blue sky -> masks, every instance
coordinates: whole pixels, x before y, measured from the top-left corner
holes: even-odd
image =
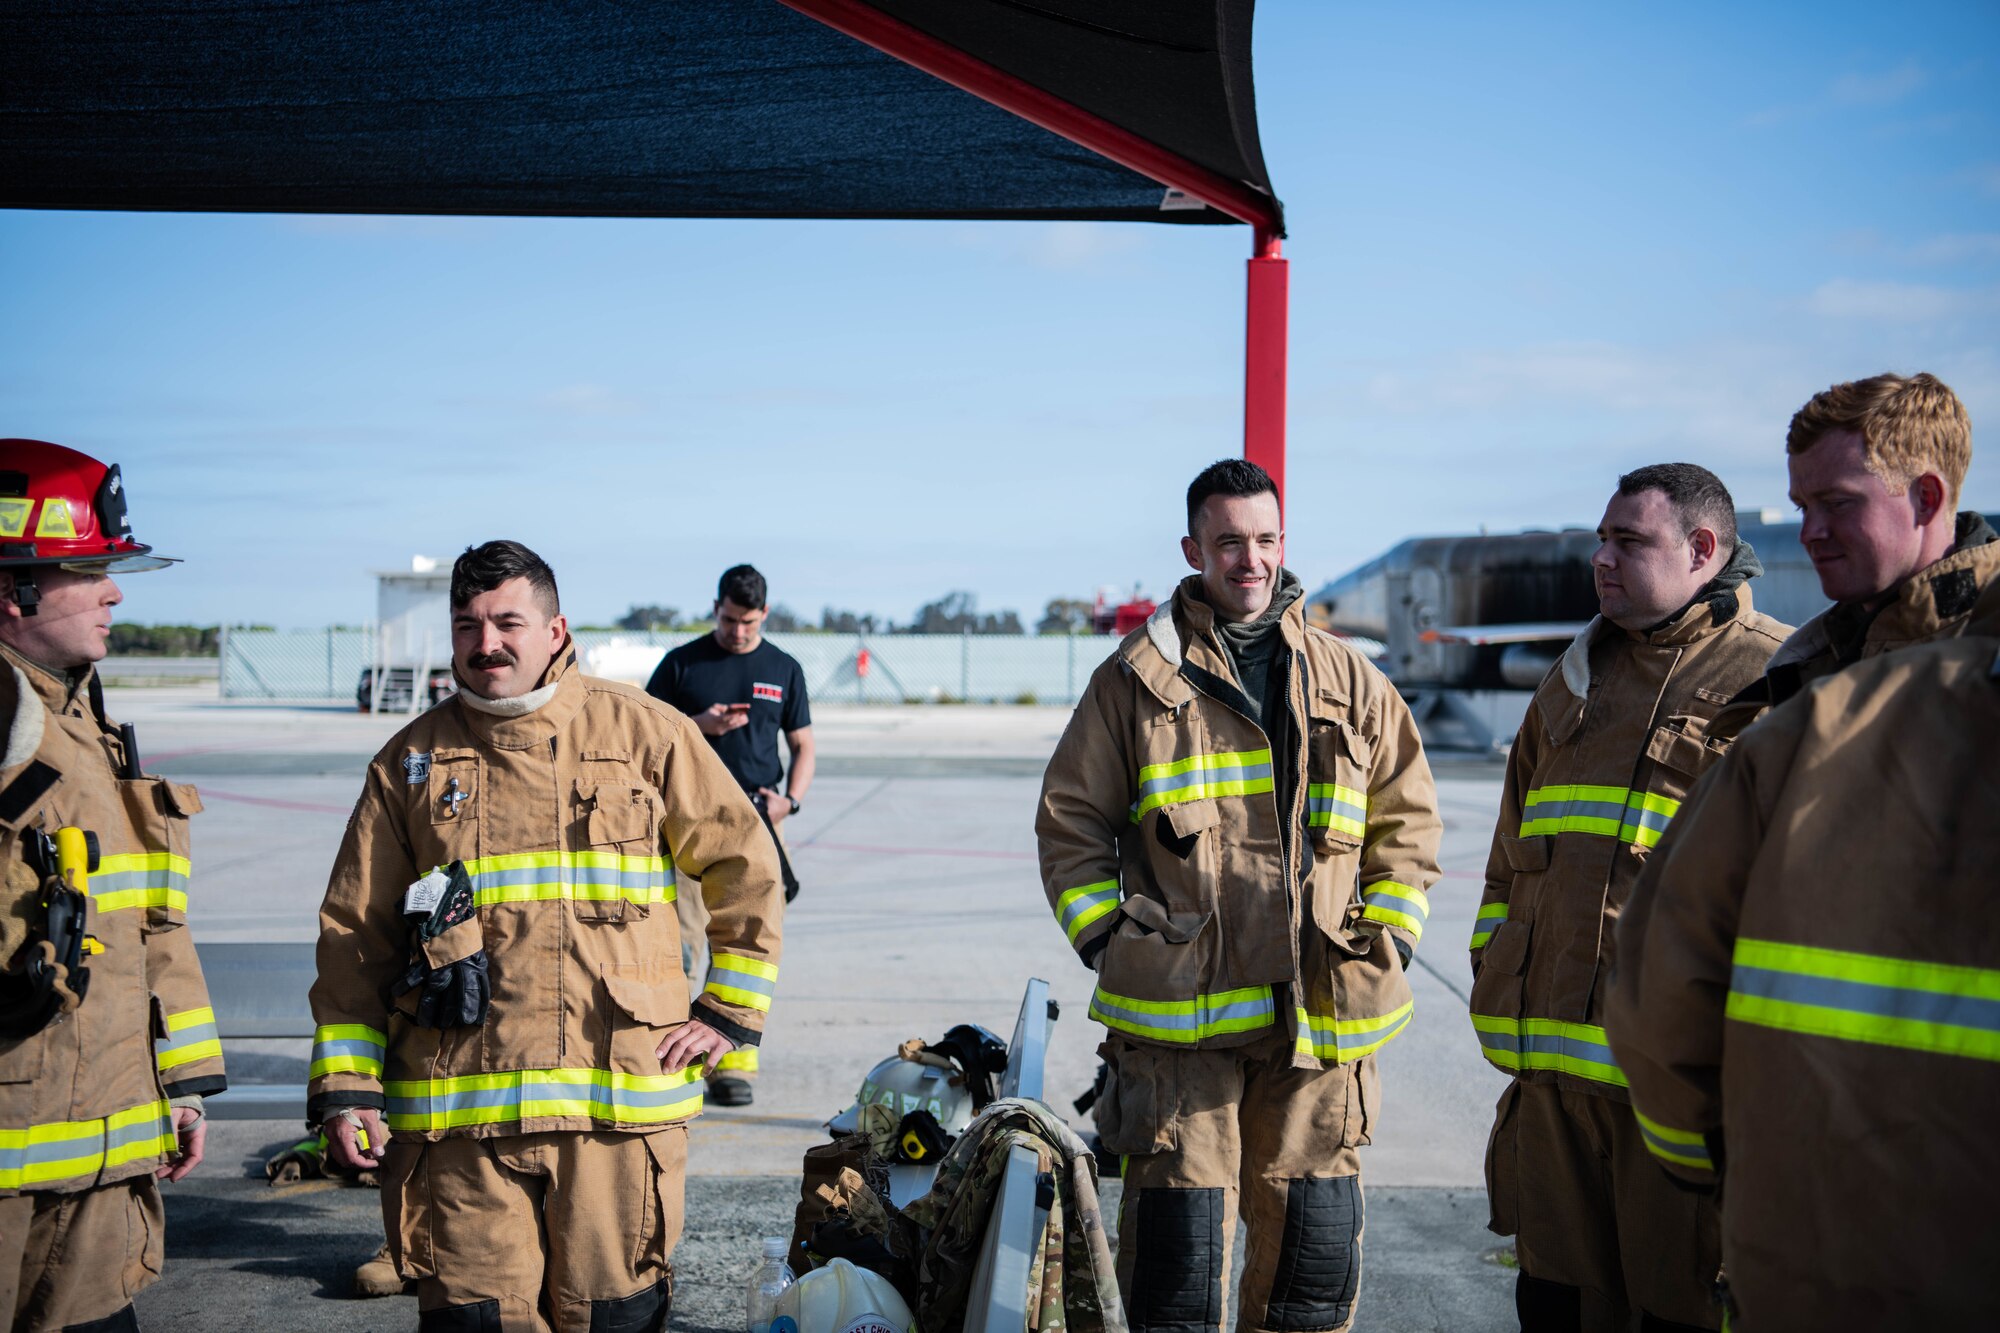
[[[901,618],[954,587],[1032,620],[1047,598],[1140,581],[1157,593],[1179,575],[1180,492],[1200,465],[1240,451],[1241,308],[1248,231],[1128,225],[261,217],[0,212],[0,434],[56,439],[124,463],[139,535],[187,565],[127,581],[126,619],[315,625],[372,615],[371,570],[502,534],[529,541],[556,565],[572,619],[601,622],[636,602],[705,608],[720,568],[747,559],[766,570],[776,599],[811,617],[827,604]],[[1262,0],[1256,47],[1262,141],[1292,229],[1289,563],[1314,585],[1412,534],[1594,523],[1619,470],[1675,457],[1714,466],[1744,505],[1784,503],[1782,432],[1792,410],[1825,384],[1886,369],[1933,369],[1961,392],[1986,450],[2000,407],[2000,7],[1816,5],[1359,7],[1319,0]],[[2000,508],[2000,464],[1979,455],[1964,501]]]

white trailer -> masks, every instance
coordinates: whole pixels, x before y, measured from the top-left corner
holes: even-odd
[[[378,586],[375,642],[372,664],[363,670],[357,689],[357,706],[364,711],[415,711],[435,704],[456,690],[451,668],[449,591],[450,569],[440,559],[416,554],[407,570],[374,571]]]

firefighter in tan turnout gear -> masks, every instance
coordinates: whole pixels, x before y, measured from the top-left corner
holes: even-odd
[[[1523,1330],[1714,1329],[1722,1317],[1712,1295],[1721,1255],[1714,1199],[1676,1186],[1653,1165],[1601,1025],[1610,932],[1649,853],[1721,746],[1708,735],[1709,722],[1730,697],[1756,679],[1790,628],[1754,611],[1748,581],[1762,571],[1753,551],[1737,541],[1732,499],[1718,477],[1694,464],[1643,467],[1622,477],[1598,529],[1601,545],[1591,561],[1601,613],[1574,641],[1535,694],[1511,750],[1483,896],[1473,935],[1472,1021],[1486,1058],[1515,1077],[1498,1103],[1487,1161],[1492,1230],[1517,1237],[1517,1309]]]
[[[1404,969],[1424,930],[1440,832],[1434,789],[1414,721],[1394,687],[1355,650],[1305,625],[1299,582],[1283,568],[1279,501],[1270,477],[1249,462],[1223,461],[1204,471],[1189,488],[1186,558],[1198,572],[1094,674],[1047,769],[1036,825],[1045,890],[1073,948],[1099,975],[1090,1013],[1110,1030],[1101,1052],[1112,1072],[1096,1114],[1103,1148],[1126,1157],[1117,1271],[1133,1330],[1220,1328],[1229,1314],[1230,1253],[1239,1213],[1248,1227],[1236,1324],[1239,1329],[1338,1330],[1351,1325],[1360,1276],[1362,1213],[1358,1155],[1380,1110],[1374,1053],[1409,1023],[1413,1004]]]
[[[2000,576],[2000,536],[1977,512],[1954,512],[1972,454],[1970,415],[1951,389],[1932,375],[1884,375],[1831,386],[1795,413],[1786,437],[1791,498],[1801,513],[1800,539],[1833,606],[1806,623],[1775,653],[1764,678],[1745,690],[1718,721],[1719,728],[1733,736],[1766,708],[1856,661],[1961,633],[1980,593]]]
[[[578,673],[549,566],[516,542],[488,542],[458,559],[450,587],[458,694],[400,732],[373,760],[322,905],[309,1111],[327,1127],[330,1154],[347,1166],[381,1166],[386,1234],[404,1276],[417,1279],[422,1329],[616,1333],[665,1329],[671,1293],[669,1257],[681,1230],[687,1122],[701,1107],[703,1063],[758,1040],[777,980],[781,891],[771,837],[692,721],[634,689]],[[681,883],[701,882],[710,910],[708,983],[691,1007],[672,902],[677,867]]]
[[[214,1020],[187,924],[190,817],[202,808],[192,788],[141,775],[134,733],[107,720],[94,664],[106,654],[113,609],[122,596],[111,575],[160,568],[172,562],[132,539],[120,470],[72,450],[38,441],[4,440],[0,445],[0,859],[6,875],[0,918],[0,1309],[16,1332],[136,1330],[132,1298],[161,1274],[165,1217],[156,1178],[180,1180],[200,1162],[204,1147],[203,1098],[226,1087]]]
[[[1993,1114],[2000,1105],[2000,931],[1994,930],[1995,867],[2000,865],[2000,799],[1992,762],[2000,743],[2000,590],[1989,585],[1959,639],[1874,657],[1819,683],[1749,729],[1656,851],[1621,923],[1606,1028],[1661,1166],[1694,1183],[1721,1186],[1723,1249],[1734,1327],[1748,1333],[1865,1329],[1896,1333],[1994,1326],[2000,1222],[1992,1197],[2000,1166]]]

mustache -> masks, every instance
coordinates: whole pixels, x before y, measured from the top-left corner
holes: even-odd
[[[482,669],[515,665],[517,660],[511,653],[503,649],[491,654],[474,654],[466,660],[471,667]]]

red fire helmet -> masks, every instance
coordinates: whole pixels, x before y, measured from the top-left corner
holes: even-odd
[[[60,566],[94,574],[127,573],[159,569],[179,561],[151,554],[152,548],[133,539],[127,512],[125,490],[119,468],[62,445],[27,439],[0,439],[0,569]]]

